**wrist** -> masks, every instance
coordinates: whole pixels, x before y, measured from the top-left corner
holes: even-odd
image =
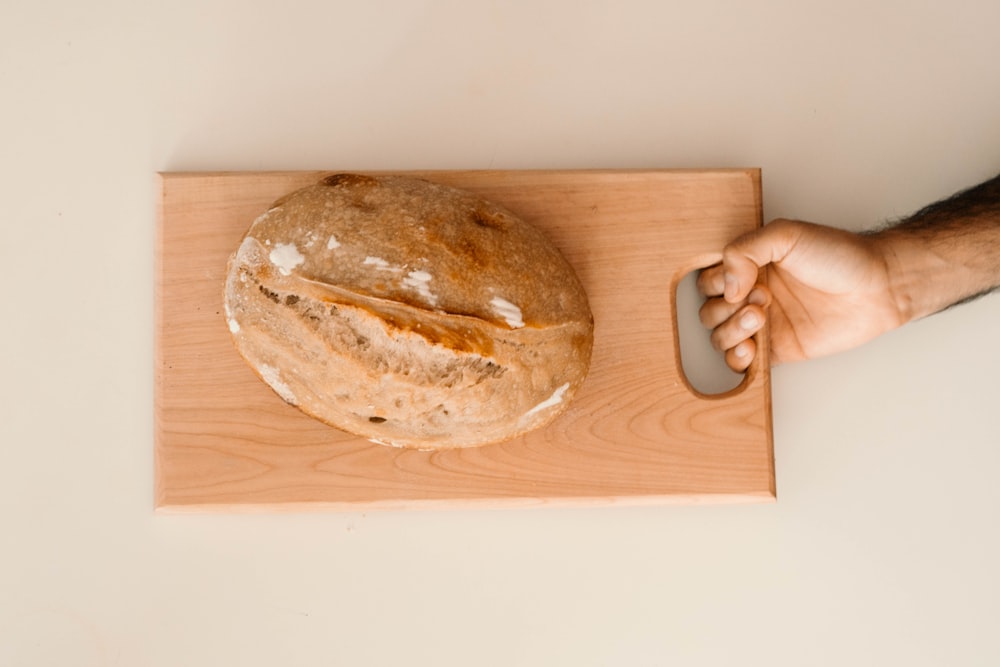
[[[907,323],[915,318],[914,292],[908,270],[908,258],[912,253],[912,249],[906,247],[906,241],[893,234],[889,231],[874,232],[870,237],[873,248],[884,267],[888,300],[895,309],[899,325]]]
[[[946,308],[956,301],[953,291],[956,283],[956,273],[961,271],[947,257],[935,252],[933,244],[926,239],[897,228],[892,228],[873,234],[872,240],[885,266],[889,296],[897,311],[900,325],[928,316]]]

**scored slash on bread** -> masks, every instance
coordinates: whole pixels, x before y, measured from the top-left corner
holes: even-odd
[[[252,368],[285,401],[331,425],[383,444],[424,449],[476,446],[503,441],[547,424],[565,409],[587,374],[593,342],[593,320],[585,293],[571,266],[541,232],[503,208],[462,190],[409,177],[339,174],[282,197],[254,222],[230,261],[225,288],[226,317],[237,349]]]

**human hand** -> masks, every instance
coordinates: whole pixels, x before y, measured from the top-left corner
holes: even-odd
[[[745,371],[758,352],[753,336],[770,322],[770,359],[773,364],[819,357],[854,347],[902,324],[905,320],[892,293],[886,249],[877,238],[805,222],[779,219],[730,243],[724,250],[722,262],[701,272],[696,285],[707,299],[699,311],[702,324],[712,330],[712,344],[725,354],[726,363],[736,372]],[[763,269],[766,287],[758,282],[759,269]]]

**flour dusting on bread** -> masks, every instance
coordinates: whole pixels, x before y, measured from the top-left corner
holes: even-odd
[[[429,285],[434,276],[424,271],[418,270],[408,272],[407,277],[403,280],[403,284],[412,289],[431,305],[436,305],[437,301],[437,297],[430,289]]]
[[[289,276],[294,269],[305,261],[305,256],[301,254],[295,244],[277,243],[269,255],[270,261],[277,266],[282,275]]]
[[[525,326],[521,310],[514,304],[500,297],[495,297],[489,302],[496,313],[512,328],[520,328]]]

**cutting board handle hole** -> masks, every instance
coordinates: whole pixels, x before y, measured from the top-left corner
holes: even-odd
[[[697,290],[696,285],[698,269],[686,274],[677,284],[675,295],[676,330],[682,371],[691,387],[701,394],[710,395],[724,394],[738,387],[744,378],[744,374],[734,372],[726,365],[722,354],[715,350],[710,341],[710,331],[702,326],[699,317],[699,310],[704,300]]]

